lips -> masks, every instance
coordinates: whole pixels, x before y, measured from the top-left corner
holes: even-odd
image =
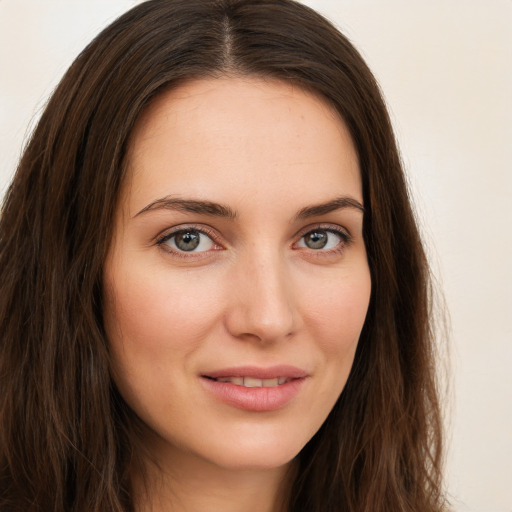
[[[212,371],[201,375],[203,384],[209,392],[226,404],[241,409],[260,412],[280,409],[289,403],[299,392],[308,374],[302,369],[287,365],[280,365],[265,368],[249,366],[228,368]]]
[[[231,383],[235,385],[251,388],[258,387],[273,387],[284,384],[290,380],[288,377],[279,377],[268,379],[260,379],[252,377],[247,376],[243,377],[224,377],[213,379],[218,382]]]

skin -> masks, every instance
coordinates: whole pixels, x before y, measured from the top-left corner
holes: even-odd
[[[284,508],[295,457],[324,422],[346,383],[368,306],[371,284],[362,232],[362,187],[356,150],[344,122],[324,100],[291,84],[248,77],[228,77],[192,81],[158,96],[138,120],[131,138],[127,157],[128,175],[122,189],[110,251],[105,266],[105,323],[112,351],[114,380],[127,403],[146,424],[145,444],[160,466],[147,465],[151,483],[150,501],[140,492],[138,510],[184,510],[271,512]],[[297,394],[282,407],[271,411],[248,411],[223,402],[205,387],[203,375],[217,369],[245,365],[264,367],[288,363],[307,373]],[[185,228],[204,231],[197,249],[182,251],[172,230]],[[201,202],[219,203],[230,210],[231,217],[196,206]],[[317,231],[328,243],[322,248],[312,247],[308,233]],[[194,200],[185,211],[168,200]],[[309,207],[329,203],[323,210]]]

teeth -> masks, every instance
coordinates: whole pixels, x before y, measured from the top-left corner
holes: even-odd
[[[244,384],[243,382],[244,387],[262,387],[264,382],[260,379],[249,377],[244,377]]]
[[[275,387],[282,384],[288,382],[288,378],[284,377],[275,378],[269,379],[261,379],[249,377],[222,377],[215,379],[219,382],[230,383],[237,385],[251,388],[258,387]]]

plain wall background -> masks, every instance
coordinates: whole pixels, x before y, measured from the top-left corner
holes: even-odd
[[[435,272],[444,294],[451,319],[451,397],[449,401],[447,479],[449,492],[460,502],[458,510],[490,512],[512,511],[512,136],[512,0],[433,0],[429,1],[393,0],[306,0],[307,4],[329,17],[359,48],[382,86],[391,113]],[[135,4],[136,0],[0,0],[0,197],[4,192],[15,168],[24,140],[43,108],[45,100],[76,55],[106,24]]]

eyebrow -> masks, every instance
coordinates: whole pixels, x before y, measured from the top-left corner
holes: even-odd
[[[213,202],[200,200],[176,198],[168,196],[155,200],[146,206],[133,216],[136,217],[150,211],[161,210],[165,210],[180,211],[210,216],[232,219],[236,219],[238,215],[237,212],[228,206]],[[295,220],[302,220],[317,216],[320,216],[337,210],[349,208],[358,210],[364,214],[364,208],[362,204],[354,198],[343,196],[324,203],[308,206],[301,209],[295,217]]]
[[[228,206],[222,205],[214,202],[199,200],[190,200],[170,197],[169,196],[153,201],[137,213],[134,217],[136,217],[147,212],[157,210],[168,210],[188,212],[204,215],[234,219],[237,217],[237,213]]]
[[[337,210],[350,208],[355,209],[364,214],[365,209],[359,201],[351,197],[343,196],[321,204],[308,206],[300,210],[296,216],[296,220],[303,220],[312,217],[324,215]]]

